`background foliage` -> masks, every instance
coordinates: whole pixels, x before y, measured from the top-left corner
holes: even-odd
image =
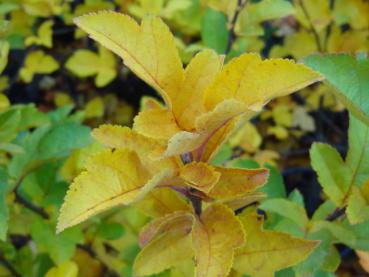
[[[258,52],[264,57],[288,57],[301,61],[325,75],[328,81],[311,86],[295,94],[272,101],[264,111],[237,131],[223,147],[212,163],[245,168],[268,167],[271,171],[270,180],[261,190],[269,196],[258,206],[267,217],[265,228],[323,241],[307,260],[294,267],[278,272],[277,276],[363,276],[368,269],[369,249],[369,152],[368,118],[369,60],[365,57],[369,47],[369,2],[365,0],[258,0],[250,1],[194,0],[87,0],[83,1],[45,0],[27,0],[11,1],[3,0],[0,5],[0,55],[0,213],[0,276],[132,276],[132,263],[139,250],[137,239],[138,232],[148,221],[148,216],[138,207],[123,207],[109,211],[56,236],[55,227],[58,211],[70,182],[84,167],[84,160],[101,149],[90,137],[90,128],[105,122],[131,126],[134,115],[148,103],[149,96],[158,99],[157,93],[132,74],[114,54],[89,39],[84,32],[74,26],[71,20],[76,16],[100,10],[114,10],[127,13],[139,20],[147,13],[158,15],[168,24],[175,35],[182,61],[186,64],[193,55],[201,49],[212,48],[220,54],[226,54],[226,61],[245,52]],[[158,276],[188,276],[186,271],[168,270]],[[333,55],[323,56],[311,55],[319,52]],[[352,55],[334,55],[343,52]]]

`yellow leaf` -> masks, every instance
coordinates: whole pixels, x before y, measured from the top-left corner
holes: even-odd
[[[141,156],[145,158],[148,162],[150,161],[149,157],[153,150],[161,146],[156,140],[143,136],[132,130],[127,127],[124,127],[116,125],[101,125],[92,131],[92,136],[99,142],[103,145],[113,149],[118,148],[119,149],[126,148],[132,151],[136,151]],[[159,162],[156,163],[160,164]]]
[[[359,262],[362,267],[365,271],[369,273],[369,254],[368,252],[356,250],[357,251],[355,251],[359,258]]]
[[[328,52],[347,52],[355,54],[356,52],[363,51],[369,51],[369,43],[367,39],[369,31],[355,30],[350,30],[343,32],[338,26],[334,26],[329,37],[327,45]]]
[[[82,16],[75,19],[75,23],[86,32],[94,39],[121,57],[124,61],[125,65],[129,68],[142,79],[157,90],[162,96],[169,107],[171,107],[170,97],[178,91],[182,83],[184,72],[173,37],[168,28],[159,18],[153,17],[145,17],[140,26],[131,18],[125,15],[113,12],[99,12],[99,13]]]
[[[46,54],[41,50],[37,50],[27,55],[24,66],[20,71],[20,76],[23,81],[27,83],[31,82],[33,78],[34,74],[49,74],[53,72],[59,68],[59,65],[57,61],[51,56]]]
[[[305,30],[300,30],[291,34],[290,34],[284,38],[284,45],[274,45],[271,50],[269,56],[273,58],[279,58],[284,57],[290,55],[294,57],[295,59],[299,59],[306,56],[310,54],[318,51],[314,36],[312,33]]]
[[[281,104],[273,108],[272,113],[273,119],[276,124],[277,125],[287,127],[291,127],[292,123],[292,116],[290,106]]]
[[[96,75],[95,79],[95,83],[97,87],[102,87],[106,85],[112,81],[117,75],[116,68],[116,62],[115,58],[111,52],[103,47],[99,47],[99,53],[97,54],[89,50],[83,49],[75,51],[71,57],[67,61],[65,65],[66,68],[79,77],[87,77]]]
[[[215,167],[216,171],[221,174],[219,180],[208,194],[211,197],[218,199],[229,199],[241,197],[245,196],[249,193],[260,187],[265,184],[268,178],[269,174],[268,169],[243,169],[233,168]]]
[[[201,0],[203,4],[205,4],[210,7],[214,9],[222,12],[228,16],[230,18],[232,17],[236,9],[237,5],[237,0]]]
[[[178,193],[171,189],[167,188],[158,188],[151,191],[140,201],[135,204],[136,208],[137,207],[149,216],[154,217],[160,217],[172,213],[176,211],[190,211],[191,209],[189,205],[184,201],[184,199],[179,196]]]
[[[168,232],[158,237],[145,246],[137,256],[133,265],[133,269],[136,276],[141,276],[155,274],[190,259],[193,255],[193,251],[191,239],[191,236],[187,230],[178,230],[176,231]]]
[[[180,169],[180,176],[185,182],[189,186],[201,191],[208,193],[214,186],[219,180],[221,174],[215,170],[215,168],[205,163],[201,162],[192,162],[194,163],[187,164]]]
[[[68,261],[52,268],[46,273],[45,277],[77,277],[78,275],[78,268],[75,262],[69,261]]]
[[[280,140],[283,140],[288,138],[288,131],[285,127],[281,126],[269,126],[267,130],[267,134],[273,135]]]
[[[73,258],[73,260],[78,266],[79,272],[79,276],[98,277],[102,275],[105,269],[101,262],[100,262],[96,259],[92,257],[85,251],[78,248],[77,247],[75,254]]]
[[[50,16],[59,14],[62,10],[62,6],[63,2],[62,0],[51,0],[53,1],[47,0],[23,0],[21,1],[22,5],[22,9],[24,9],[25,10],[27,14],[35,16],[46,17],[50,17]]]
[[[251,204],[259,201],[267,197],[266,196],[265,194],[260,192],[250,192],[252,193],[248,193],[244,196],[232,199],[224,199],[216,200],[215,203],[221,203],[227,206],[233,210],[235,211],[241,208],[243,208]]]
[[[250,122],[246,122],[229,140],[230,146],[234,147],[238,146],[243,148],[246,152],[252,153],[256,152],[259,148],[262,142],[262,138],[256,127]]]
[[[322,79],[322,76],[301,64],[295,64],[292,60],[272,59],[262,61],[259,55],[255,54],[244,54],[239,57],[232,60],[228,63],[218,75],[215,80],[207,89],[204,96],[204,103],[207,110],[212,110],[220,103],[228,99],[234,99],[243,103],[251,110],[258,109],[274,98],[290,94],[317,81]]]
[[[205,90],[213,80],[215,76],[221,69],[223,62],[221,57],[211,50],[204,50],[197,54],[189,63],[185,70],[184,81],[182,86],[176,95],[173,96],[173,112],[179,126],[185,130],[192,131],[195,129],[195,119],[204,112],[204,109],[202,101],[202,96]]]
[[[232,266],[235,249],[242,246],[245,241],[245,235],[240,222],[231,210],[225,206],[220,204],[216,204],[209,207],[202,213],[200,217],[195,220],[192,233],[192,238],[195,255],[195,277],[226,276],[230,271]]]
[[[293,0],[294,5],[296,10],[296,18],[302,25],[308,29],[312,27],[319,32],[323,30],[332,20],[330,7],[329,6],[329,1],[323,0],[308,0],[310,1],[302,0]],[[308,15],[308,18],[305,14],[304,9]]]
[[[364,0],[339,0],[335,3],[333,15],[337,24],[341,25],[346,24],[350,24],[350,27],[356,29],[368,29],[369,25],[368,14],[369,16],[369,3]]]
[[[69,94],[62,92],[57,92],[56,94],[55,92],[54,102],[57,107],[60,107],[68,105],[73,104],[73,100],[69,95]]]
[[[176,120],[172,112],[164,108],[159,108],[155,109],[151,109],[140,112],[134,119],[134,124],[133,129],[139,133],[151,138],[168,140],[175,134],[180,131],[181,131],[177,125]]]
[[[298,127],[302,130],[304,131],[311,132],[315,131],[315,123],[314,118],[310,115],[308,113],[305,107],[299,106],[294,108],[292,116],[293,117],[292,126],[294,127]]]
[[[0,74],[2,73],[6,66],[8,62],[8,57],[10,46],[8,42],[4,40],[0,40]]]
[[[52,27],[54,23],[52,20],[48,20],[42,23],[37,31],[37,36],[31,36],[27,37],[25,41],[25,45],[27,46],[35,44],[36,45],[41,45],[51,49],[52,45]]]
[[[85,118],[96,118],[94,117],[101,118],[104,114],[104,103],[102,98],[100,97],[96,97],[87,102],[87,103],[85,107]]]
[[[0,112],[3,111],[10,106],[10,102],[6,95],[2,94],[0,94]]]
[[[146,245],[156,237],[162,234],[170,231],[181,230],[187,230],[188,232],[192,229],[193,215],[190,213],[183,211],[178,211],[153,220],[148,224],[140,231],[139,238],[139,243],[142,248]]]
[[[240,220],[247,235],[247,241],[245,245],[236,251],[233,268],[237,271],[244,274],[263,277],[270,276],[274,276],[274,272],[294,265],[305,259],[314,249],[318,245],[318,241],[310,241],[298,238],[295,238],[287,234],[273,231],[262,231],[263,220],[256,215],[243,212],[239,217]]]
[[[87,164],[86,171],[82,172],[74,181],[71,185],[65,198],[64,203],[60,211],[57,227],[57,232],[60,232],[66,228],[77,224],[96,214],[114,206],[133,203],[141,199],[152,189],[172,176],[173,172],[168,168],[163,168],[159,171],[155,172],[149,171],[153,168],[146,168],[136,153],[125,149],[120,149],[113,152],[110,150],[106,150],[92,157]]]

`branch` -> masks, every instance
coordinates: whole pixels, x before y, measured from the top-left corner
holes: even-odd
[[[248,0],[238,0],[237,6],[233,16],[230,22],[229,27],[229,34],[227,47],[225,53],[226,56],[230,51],[231,50],[236,37],[235,30],[236,23],[239,15],[244,6],[246,5],[247,1]]]
[[[327,48],[328,40],[330,35],[332,31],[333,21],[331,21],[331,22],[328,26],[326,31],[324,43],[324,49],[326,52]],[[335,0],[329,0],[329,7],[331,11],[333,11],[335,4]]]
[[[188,196],[188,198],[190,201],[193,207],[196,214],[199,215],[201,214],[202,210],[202,204],[201,200],[198,196],[191,194],[191,191]]]
[[[18,277],[22,277],[13,266],[12,264],[3,257],[3,255],[0,255],[0,264],[1,264],[13,275],[11,276]]]
[[[305,6],[303,0],[298,0],[298,1],[305,16],[308,21],[310,26],[310,30],[313,34],[314,37],[316,41],[317,47],[319,52],[322,52],[323,49],[322,48],[320,38],[318,33],[314,27],[312,23],[312,21],[310,15],[309,15]]]
[[[344,215],[346,210],[346,207],[341,207],[343,208],[338,208],[336,209],[330,214],[325,218],[327,221],[333,221]]]
[[[29,202],[24,198],[16,191],[14,191],[15,195],[15,201],[19,203],[25,207],[41,216],[41,217],[45,219],[49,219],[49,216],[43,208],[33,204],[34,203]]]

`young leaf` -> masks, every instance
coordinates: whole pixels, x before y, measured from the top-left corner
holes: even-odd
[[[321,73],[327,78],[328,82],[338,89],[337,96],[354,115],[369,126],[369,102],[363,100],[368,95],[367,90],[369,86],[369,79],[367,78],[369,70],[369,58],[360,59],[347,55],[342,54],[338,55],[315,55],[307,57],[304,61],[306,65]]]
[[[234,214],[232,210],[223,205],[215,204],[206,209],[199,218],[195,220],[192,234],[193,248],[194,246],[196,264],[195,273],[195,277],[222,276],[227,276],[232,266],[233,258],[235,249],[241,247],[245,242],[245,235],[243,230],[241,224]]]
[[[263,220],[255,215],[243,212],[239,217],[243,225],[243,227],[247,235],[247,240],[246,245],[236,251],[235,259],[233,267],[237,272],[254,276],[272,276],[277,271],[294,265],[305,259],[314,249],[318,243],[317,241],[310,241],[292,237],[287,234],[271,231],[262,231]]]

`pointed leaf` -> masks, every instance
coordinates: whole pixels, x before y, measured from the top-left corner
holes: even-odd
[[[192,234],[193,246],[194,247],[196,264],[195,273],[195,277],[225,276],[229,273],[233,262],[234,250],[239,247],[242,246],[245,241],[245,235],[239,221],[231,210],[225,206],[220,204],[215,204],[204,211],[199,218],[195,220]]]
[[[59,232],[66,228],[77,224],[96,214],[114,206],[132,203],[141,199],[152,189],[173,173],[168,169],[164,169],[153,176],[148,169],[144,167],[136,153],[128,150],[119,149],[113,152],[106,150],[92,157],[87,166],[87,171],[82,172],[74,181],[70,187],[60,211],[57,230]]]
[[[262,228],[263,220],[256,215],[250,214],[243,212],[239,217],[247,235],[247,241],[245,246],[238,250],[236,252],[235,260],[233,268],[240,273],[255,276],[273,276],[276,271],[295,265],[306,258],[313,250],[317,246],[318,242],[305,240],[293,237],[287,234],[273,231],[263,231]]]
[[[173,37],[168,28],[159,18],[153,17],[145,17],[139,26],[131,17],[115,12],[100,12],[93,14],[85,15],[75,19],[75,23],[86,32],[94,39],[121,57],[126,65],[137,75],[160,92],[167,104],[171,106],[170,98],[179,88],[183,80],[183,69]]]
[[[337,95],[339,98],[345,105],[355,116],[368,125],[369,123],[369,102],[364,100],[368,95],[369,81],[368,75],[369,69],[369,58],[360,59],[347,55],[341,54],[339,55],[316,55],[310,56],[304,59],[304,63],[308,66],[321,73],[326,77],[328,82],[338,89]]]

